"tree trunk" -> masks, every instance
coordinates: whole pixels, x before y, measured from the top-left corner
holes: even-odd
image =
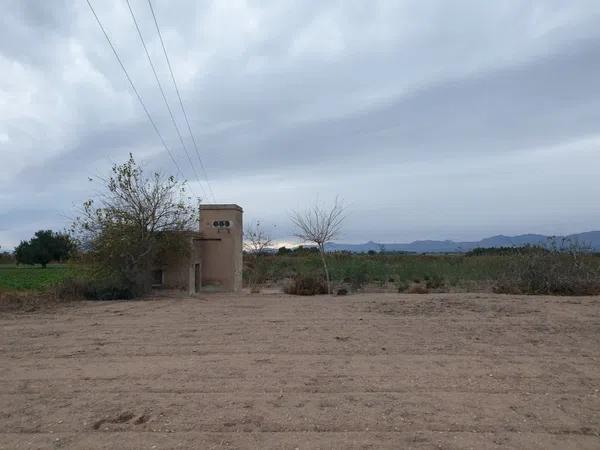
[[[319,251],[323,265],[324,270],[326,277],[327,288],[328,294],[331,294],[331,285],[329,272],[325,257],[325,250],[324,245],[319,245]]]

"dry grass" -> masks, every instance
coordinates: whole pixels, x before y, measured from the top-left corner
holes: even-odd
[[[406,292],[410,294],[425,294],[429,293],[429,289],[425,286],[419,283],[415,283],[410,286]]]
[[[52,308],[70,301],[72,299],[65,299],[57,297],[54,292],[48,291],[38,292],[40,291],[14,291],[0,290],[0,312],[31,312],[43,309]]]

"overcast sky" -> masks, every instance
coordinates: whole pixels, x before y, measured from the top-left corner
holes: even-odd
[[[403,242],[419,239],[476,239],[495,234],[541,233],[560,234],[600,228],[600,1],[540,1],[399,1],[282,1],[192,1],[152,0],[212,189],[219,203],[236,203],[244,207],[246,221],[262,220],[279,240],[290,236],[289,212],[316,202],[331,203],[337,193],[349,208],[343,242]],[[94,193],[87,177],[107,174],[112,163],[125,161],[129,152],[146,167],[176,174],[175,168],[150,125],[84,0],[0,0],[0,246],[8,249],[40,228],[60,229],[67,224],[75,206]],[[206,184],[195,181],[152,75],[125,0],[91,2],[195,193],[209,201]],[[186,129],[146,0],[130,0],[181,130]]]

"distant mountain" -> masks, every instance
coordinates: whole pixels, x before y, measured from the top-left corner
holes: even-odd
[[[361,244],[342,244],[332,243],[327,245],[327,251],[349,251],[359,253],[367,252],[372,250],[378,252],[383,249],[386,251],[399,251],[421,253],[433,253],[466,252],[475,248],[520,247],[518,246],[544,244],[548,243],[549,236],[534,234],[525,234],[523,235],[511,236],[497,235],[477,241],[456,242],[449,240],[442,241],[428,240],[415,241],[411,243],[378,243],[371,241]],[[596,251],[600,251],[600,231],[592,231],[582,233],[556,237],[559,241],[563,238],[589,247]]]

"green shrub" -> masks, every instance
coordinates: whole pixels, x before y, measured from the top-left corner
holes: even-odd
[[[0,251],[0,265],[9,264],[14,264],[16,263],[16,259],[14,254],[6,251],[2,251],[1,253]]]
[[[352,289],[356,290],[359,289],[369,281],[369,269],[367,264],[364,261],[363,263],[354,265],[348,270],[349,274],[349,280],[351,284]]]
[[[600,271],[598,266],[590,263],[590,256],[587,252],[576,245],[572,245],[565,248],[554,245],[550,249],[544,248],[537,251],[528,250],[513,257],[507,266],[505,272],[497,281],[493,290],[498,293],[525,294],[573,295],[595,295],[600,294]]]
[[[443,277],[441,275],[437,274],[432,274],[434,275],[427,275],[424,277],[425,283],[427,289],[440,289],[444,287],[445,287],[445,281]]]
[[[293,295],[301,295],[305,296],[314,295],[325,294],[328,292],[326,283],[321,277],[312,275],[297,275],[285,286],[284,291],[285,293]]]
[[[400,293],[402,293],[408,290],[409,286],[409,283],[404,280],[400,280],[397,285],[398,291]]]
[[[55,288],[55,293],[58,298],[65,299],[109,300],[125,300],[134,298],[134,294],[133,289],[125,284],[109,280],[100,280],[81,278],[68,278],[59,283]]]
[[[90,300],[127,300],[135,297],[134,291],[131,287],[124,284],[107,281],[98,282],[92,283],[86,293],[86,298]]]

